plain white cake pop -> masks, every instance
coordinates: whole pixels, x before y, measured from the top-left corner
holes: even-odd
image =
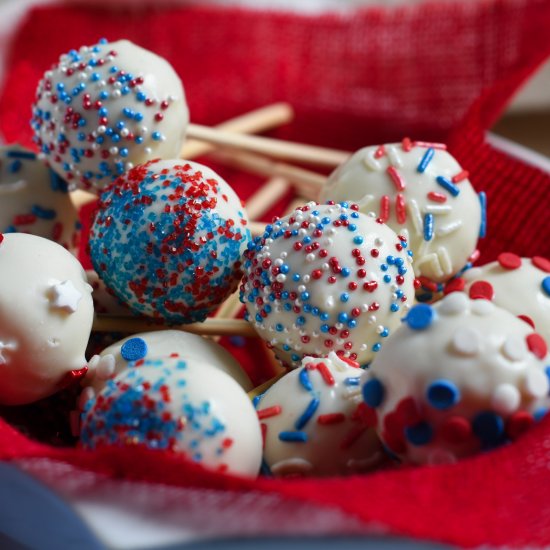
[[[92,290],[86,279],[85,273],[77,259],[61,246],[44,238],[20,233],[0,235],[0,403],[10,405],[29,403],[47,396],[60,389],[72,377],[83,373],[86,366],[85,351],[91,331],[93,317]]]

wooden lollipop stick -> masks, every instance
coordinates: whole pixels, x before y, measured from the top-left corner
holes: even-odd
[[[264,213],[270,209],[287,193],[291,186],[289,182],[285,178],[277,177],[273,177],[260,188],[255,194],[250,197],[246,203],[246,210],[250,219],[257,219],[262,217]]]
[[[274,177],[278,176],[286,179],[293,184],[298,194],[310,200],[317,200],[321,189],[327,180],[326,176],[320,174],[315,172],[280,162],[274,161],[264,156],[246,152],[230,153],[226,151],[217,151],[214,155],[215,160],[223,163],[227,165],[259,175],[269,177]]]
[[[235,133],[239,133],[246,134],[263,132],[291,122],[294,116],[293,108],[288,103],[275,103],[229,120],[217,126],[217,129]],[[179,157],[186,159],[192,159],[207,153],[216,147],[210,143],[191,139],[184,144]]]
[[[172,329],[181,330],[195,334],[206,335],[238,336],[251,337],[256,337],[257,335],[252,325],[247,321],[239,319],[229,319],[207,318],[203,323],[194,323],[175,326],[159,324],[154,323],[145,319],[113,316],[95,316],[92,330],[99,332],[113,332],[134,333]]]
[[[322,166],[337,167],[350,157],[350,153],[341,150],[331,149],[263,137],[237,134],[190,123],[187,134],[189,137],[232,149],[245,150],[262,154],[272,157]]]
[[[78,210],[85,205],[97,199],[99,195],[78,189],[71,192],[70,195],[71,200],[76,209]]]
[[[287,373],[284,371],[278,374],[274,377],[247,393],[251,400],[262,394],[266,391],[272,386]]]

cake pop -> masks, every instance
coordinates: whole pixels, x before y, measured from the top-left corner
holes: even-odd
[[[0,147],[0,231],[4,233],[23,232],[43,237],[56,242],[74,253],[78,250],[80,235],[80,223],[77,211],[70,198],[66,183],[43,163],[38,160],[34,152],[17,145]]]
[[[476,194],[468,179],[468,174],[446,150],[444,145],[405,140],[400,144],[389,144],[362,148],[334,171],[321,191],[321,201],[331,200],[356,202],[363,213],[375,212],[378,217],[395,231],[407,238],[415,259],[415,275],[437,283],[446,281],[461,270],[475,250],[478,238],[485,236],[486,226],[485,210],[486,202],[485,193]]]
[[[260,470],[262,441],[259,423],[254,409],[244,390],[227,374],[201,361],[166,358],[148,358],[128,364],[128,368],[109,381],[101,392],[85,406],[81,432],[81,445],[88,450],[110,445],[119,446],[135,445],[155,449],[183,453],[191,460],[213,469],[254,478]]]
[[[50,166],[66,181],[81,188],[99,191],[116,178],[137,164],[156,158],[177,158],[184,140],[189,114],[181,81],[169,63],[161,57],[126,40],[109,43],[104,40],[93,46],[84,46],[61,56],[58,63],[45,73],[37,89],[31,124],[35,134],[35,141]]]
[[[372,363],[363,387],[364,401],[376,415],[379,434],[388,449],[408,462],[419,463],[453,462],[457,459],[514,440],[546,413],[549,405],[549,386],[546,342],[529,325],[485,299],[471,300],[464,292],[453,292],[434,305],[420,304],[410,309],[402,326],[392,336]]]
[[[93,264],[99,275],[109,288],[135,312],[166,320],[171,323],[186,323],[204,320],[237,286],[241,275],[241,257],[250,239],[247,217],[238,197],[227,183],[210,169],[197,163],[176,160],[168,161],[156,160],[136,167],[103,192],[90,235],[90,251]]]
[[[84,354],[91,330],[93,318],[92,291],[86,280],[85,272],[76,258],[61,246],[47,239],[21,233],[0,235],[0,404],[12,405],[30,403],[52,394],[74,378],[85,373],[86,361]]]
[[[393,329],[398,326],[414,295],[414,279],[406,240],[396,235],[389,227],[359,212],[357,206],[345,203],[320,205],[310,203],[267,226],[265,233],[249,245],[244,266],[245,274],[241,288],[241,299],[246,305],[250,322],[286,366],[297,367],[304,356],[325,356],[331,351],[348,356],[362,364],[369,362]]]

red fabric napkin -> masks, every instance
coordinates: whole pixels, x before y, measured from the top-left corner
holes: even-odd
[[[481,242],[482,262],[492,260],[503,248],[525,255],[550,256],[550,236],[547,223],[550,175],[498,152],[486,142],[485,133],[498,118],[515,91],[550,54],[550,4],[541,0],[489,0],[481,2],[436,2],[390,9],[368,9],[349,16],[324,15],[317,17],[227,9],[188,7],[166,9],[138,8],[130,12],[89,8],[45,7],[31,12],[16,36],[9,63],[9,73],[0,97],[0,129],[9,141],[30,142],[30,106],[38,79],[61,52],[105,37],[111,40],[126,37],[168,58],[183,78],[194,122],[211,124],[279,99],[291,102],[298,112],[295,124],[278,132],[279,136],[351,150],[369,144],[410,138],[448,141],[451,151],[470,172],[473,186],[488,193],[488,237]],[[111,477],[165,483],[180,487],[222,489],[232,495],[274,493],[284,498],[335,507],[366,525],[381,525],[390,532],[468,546],[550,546],[550,509],[547,492],[550,482],[550,419],[546,419],[513,445],[449,466],[405,468],[346,478],[281,481],[262,478],[255,482],[207,472],[178,457],[145,451],[117,449],[91,453],[73,449],[55,448],[33,442],[0,419],[0,458],[21,460],[27,457],[52,458]],[[221,170],[245,199],[261,181]]]

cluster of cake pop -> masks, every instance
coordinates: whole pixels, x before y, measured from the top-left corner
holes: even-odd
[[[263,451],[264,471],[276,476],[349,474],[375,468],[386,455],[419,464],[447,462],[514,440],[544,415],[550,404],[547,349],[550,290],[550,261],[502,253],[494,264],[471,269],[478,238],[486,235],[486,195],[475,193],[467,174],[441,144],[412,141],[362,148],[332,174],[320,192],[320,203],[309,202],[267,225],[262,235],[252,240],[244,207],[230,186],[208,167],[178,158],[189,116],[180,79],[166,61],[126,41],[102,43],[64,54],[39,84],[31,122],[41,157],[15,146],[2,151],[0,194],[6,195],[0,239],[0,404],[34,402],[79,378],[83,388],[78,405],[81,445],[91,450],[108,445],[134,445],[180,453],[210,468],[248,476],[258,475]],[[92,327],[91,285],[105,289],[101,311],[145,315],[169,324],[202,321],[237,287],[243,273],[240,294],[248,319],[289,372],[251,403],[246,393],[252,385],[237,363],[210,340],[173,331],[134,334],[87,360],[83,355]],[[101,193],[90,235],[90,256],[97,273],[86,274],[68,250],[78,245],[78,223],[66,190],[76,187]],[[435,291],[429,298],[445,297],[436,304],[416,304],[415,291],[422,287]],[[41,233],[59,244],[13,231]]]

